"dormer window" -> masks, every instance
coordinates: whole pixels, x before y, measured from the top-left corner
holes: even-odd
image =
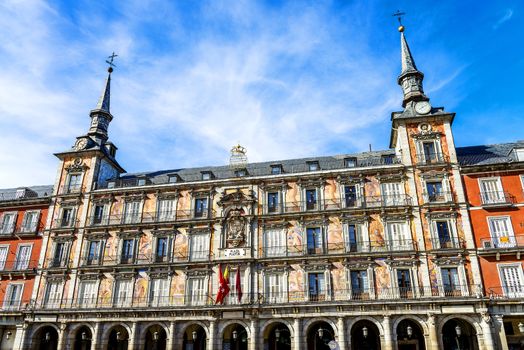
[[[347,168],[353,168],[357,166],[357,159],[354,157],[349,157],[344,159],[344,166]]]
[[[275,165],[271,165],[271,174],[274,175],[281,174],[283,172],[281,164],[277,164]]]
[[[239,169],[235,171],[235,176],[238,177],[243,177],[247,176],[247,170],[245,169]]]
[[[524,148],[515,148],[514,150],[516,158],[516,160],[520,162],[524,162]]]
[[[116,184],[116,182],[114,181],[109,181],[107,184],[107,188],[110,189],[111,189],[115,188]]]
[[[180,179],[178,175],[170,175],[168,178],[168,182],[171,183],[175,183],[179,182]]]
[[[210,180],[213,178],[213,173],[208,171],[206,171],[201,173],[201,178],[203,181]]]
[[[309,172],[310,171],[316,171],[320,170],[319,162],[317,161],[309,161],[311,162],[307,162]]]
[[[394,163],[394,155],[383,155],[381,156],[382,164],[389,165]]]
[[[139,187],[140,186],[145,186],[146,184],[146,178],[139,178],[137,183]]]

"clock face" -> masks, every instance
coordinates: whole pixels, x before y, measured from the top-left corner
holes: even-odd
[[[85,139],[78,139],[75,145],[75,149],[77,150],[81,150],[85,148],[87,144],[87,140]]]
[[[422,102],[417,102],[415,105],[415,111],[420,114],[426,114],[430,112],[431,110],[431,105],[426,101],[420,101]]]

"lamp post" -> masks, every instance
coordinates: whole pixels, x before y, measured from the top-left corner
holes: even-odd
[[[409,324],[406,329],[406,333],[409,339],[410,338],[411,338],[413,334],[413,329]]]
[[[291,335],[290,331],[286,328],[276,328],[274,332],[275,334],[275,349],[279,348],[278,347],[278,343],[286,345],[291,345],[290,337]],[[287,333],[289,336],[287,338],[283,336],[283,333]]]
[[[362,334],[364,338],[367,338],[369,334],[369,331],[367,327],[365,325],[362,329]]]
[[[518,327],[520,333],[524,334],[524,324],[523,322],[519,322]]]
[[[460,326],[460,325],[456,324],[458,325],[455,327],[456,336],[457,350],[462,350],[460,338],[462,334],[462,330]]]
[[[236,344],[235,349],[238,349],[239,347],[238,343],[243,343],[247,342],[247,333],[245,330],[241,330],[239,333],[236,329],[234,331],[233,329],[232,336],[233,342]],[[240,336],[240,340],[239,338]]]

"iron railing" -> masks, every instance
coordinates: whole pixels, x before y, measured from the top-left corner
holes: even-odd
[[[13,233],[15,228],[15,224],[14,222],[10,224],[5,224],[1,226],[0,227],[0,235],[9,235]]]
[[[423,192],[423,199],[425,203],[444,203],[453,202],[453,192],[449,191],[441,191],[433,193]]]
[[[482,205],[511,205],[515,203],[515,197],[509,193],[504,191],[493,191],[485,192],[480,192],[480,194]]]
[[[25,271],[35,269],[38,267],[38,260],[26,259],[13,259],[15,260],[0,261],[0,272],[6,272]]]
[[[465,244],[464,240],[457,238],[433,238],[432,241],[432,248],[435,249],[463,249],[465,248]]]
[[[417,164],[422,165],[439,164],[448,162],[448,158],[447,155],[437,152],[428,152],[430,153],[426,153],[418,154],[416,158]]]
[[[51,258],[47,259],[47,267],[50,268],[65,268],[69,267],[69,265],[70,261],[68,259],[64,258]]]
[[[39,197],[38,193],[35,192],[29,189],[19,189],[21,190],[9,191],[0,193],[0,202],[9,201],[22,201],[24,200],[37,198]],[[44,195],[47,196],[47,193]]]
[[[81,185],[65,185],[60,187],[58,192],[60,195],[75,194],[79,194],[85,191],[85,187]]]
[[[71,217],[72,218],[59,218],[54,220],[54,222],[53,226],[55,229],[70,228],[76,228],[78,224],[79,221]]]
[[[496,286],[487,288],[487,293],[486,291],[487,296],[491,299],[524,299],[524,285],[503,285],[501,286]]]
[[[494,249],[506,249],[511,248],[524,247],[524,235],[518,235],[514,236],[510,235],[505,236],[485,238],[481,238],[481,248],[485,250]]]

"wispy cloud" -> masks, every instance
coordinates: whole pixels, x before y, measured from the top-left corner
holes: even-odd
[[[514,11],[511,9],[506,9],[503,15],[497,21],[493,26],[494,31],[495,30],[498,29],[501,25],[508,21],[513,17]]]

